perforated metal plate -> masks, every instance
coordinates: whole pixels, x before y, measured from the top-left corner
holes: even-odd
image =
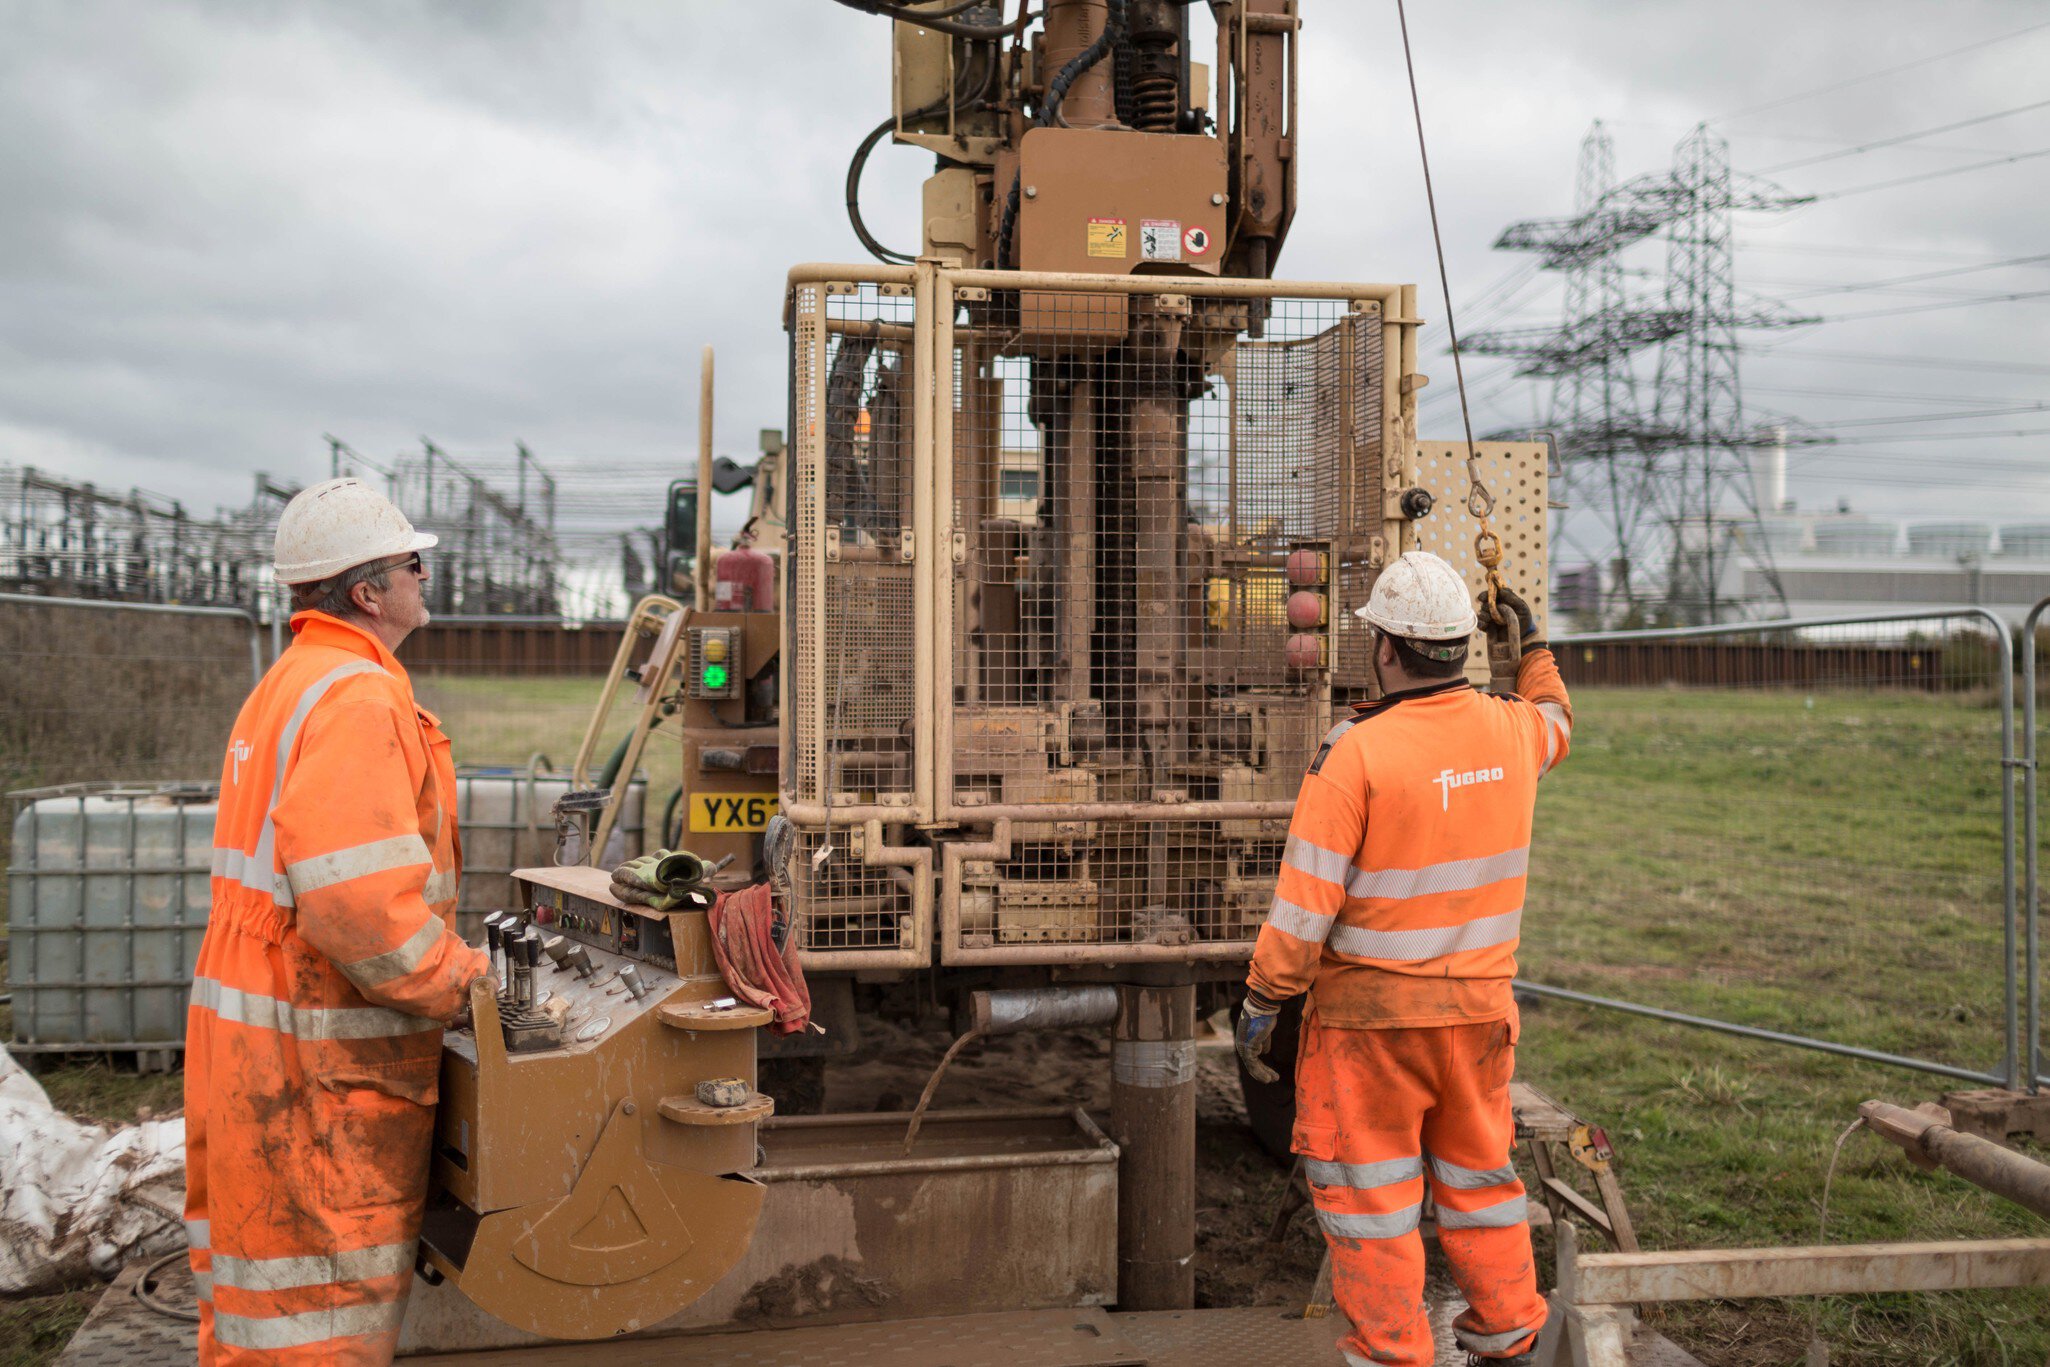
[[[1478,442],[1483,482],[1496,501],[1491,523],[1504,544],[1503,574],[1507,583],[1531,605],[1542,628],[1548,621],[1547,449],[1543,443]],[[1416,483],[1434,496],[1434,511],[1411,527],[1402,547],[1439,554],[1464,576],[1477,594],[1484,585],[1484,572],[1474,552],[1478,525],[1467,509],[1468,480],[1463,442],[1419,440]],[[1486,680],[1486,640],[1477,631],[1470,650],[1469,676],[1481,682]]]

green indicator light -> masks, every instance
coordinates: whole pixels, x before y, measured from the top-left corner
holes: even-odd
[[[708,664],[703,668],[702,679],[703,686],[709,690],[723,690],[727,685],[730,676],[725,666],[717,664]]]

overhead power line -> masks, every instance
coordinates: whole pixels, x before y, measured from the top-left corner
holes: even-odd
[[[2050,289],[2002,295],[1991,295],[1959,300],[1950,300],[1933,303],[1825,316],[1820,320],[1825,323],[1903,315],[1956,308],[2022,301],[2050,296]]]
[[[1995,159],[1857,186],[1818,193],[1812,197],[1814,202],[1824,202],[1864,193],[1910,185],[2039,158],[2050,155],[2050,146],[2018,153]]]
[[[2006,416],[2035,412],[2050,411],[2050,404],[2035,403],[1961,412],[1951,411],[1918,415],[1839,420],[1828,425],[1833,429],[1858,427],[1902,425],[1938,421],[1947,421]]]
[[[1763,241],[1747,234],[1739,238],[1739,248],[1745,251],[1812,254],[1855,257],[1859,259],[1884,258],[1938,262],[1968,263],[1979,260],[1977,254],[1906,249],[1895,249],[1866,245],[1850,245]]]
[[[1937,357],[1922,355],[1898,355],[1829,349],[1782,343],[1749,346],[1746,351],[1769,357],[1783,356],[1824,359],[1876,365],[2035,375],[2050,375],[2050,365],[2019,362]]]
[[[1712,124],[1746,116],[1832,93],[1871,81],[1929,65],[1985,48],[1998,45],[2050,27],[2049,20],[1877,71],[1797,92],[1773,100],[1720,115],[1707,121]]]
[[[1844,293],[1893,287],[1955,276],[2041,263],[2050,261],[2050,254],[2038,254],[1975,265],[1889,278],[1875,281],[1855,282],[1839,286],[1820,286],[1792,295],[1781,296],[1783,301],[1823,294]]]
[[[1797,159],[1762,168],[1757,174],[1769,174],[1818,164],[1893,146],[2049,107],[2049,99],[1974,117],[1933,128],[1872,141],[1809,157]]]

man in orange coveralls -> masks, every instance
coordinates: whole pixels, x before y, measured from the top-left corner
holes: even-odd
[[[1518,1021],[1512,990],[1537,782],[1569,749],[1570,701],[1526,604],[1510,591],[1498,594],[1507,624],[1490,624],[1491,635],[1515,630],[1524,640],[1515,695],[1486,696],[1463,679],[1476,612],[1461,577],[1439,557],[1410,551],[1382,572],[1361,615],[1374,629],[1374,657],[1384,696],[1357,709],[1328,733],[1299,790],[1273,907],[1257,943],[1238,1031],[1238,1051],[1256,1080],[1276,1078],[1263,1061],[1282,1002],[1308,991],[1296,1076],[1297,1108],[1292,1147],[1304,1157],[1317,1215],[1332,1250],[1334,1298],[1353,1326],[1341,1345],[1348,1363],[1409,1367],[1434,1361],[1419,1216],[1428,1174],[1441,1246],[1468,1304],[1453,1326],[1472,1363],[1525,1362],[1547,1315],[1535,1283],[1524,1191],[1511,1162],[1513,1127],[1509,1091]]]
[[[459,1016],[489,961],[452,930],[460,866],[454,771],[448,739],[416,700],[393,650],[426,619],[422,551],[436,544],[385,498],[351,478],[308,488],[284,509],[276,536],[276,577],[294,590],[293,640],[241,708],[224,762],[212,861],[212,906],[189,1005],[186,1063],[187,1223],[200,1312],[201,1364],[390,1364],[411,1280],[427,1188],[442,1027]]]

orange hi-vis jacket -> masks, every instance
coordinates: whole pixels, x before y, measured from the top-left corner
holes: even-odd
[[[1514,695],[1487,695],[1458,680],[1357,707],[1328,734],[1300,787],[1272,908],[1258,939],[1248,978],[1250,987],[1275,1002],[1309,991],[1310,1007],[1327,1027],[1368,1028],[1432,1026],[1499,1019],[1510,1013],[1537,781],[1568,753],[1571,705],[1549,649],[1538,648],[1523,654]]]
[[[360,629],[315,611],[293,617],[294,640],[241,708],[224,763],[213,853],[211,918],[200,949],[188,1018],[186,1089],[188,1230],[200,1309],[199,1357],[203,1364],[389,1364],[411,1280],[427,1185],[443,1021],[456,1017],[489,961],[452,931],[460,867],[455,778],[449,743],[433,717],[416,706],[408,676],[387,648]]]

